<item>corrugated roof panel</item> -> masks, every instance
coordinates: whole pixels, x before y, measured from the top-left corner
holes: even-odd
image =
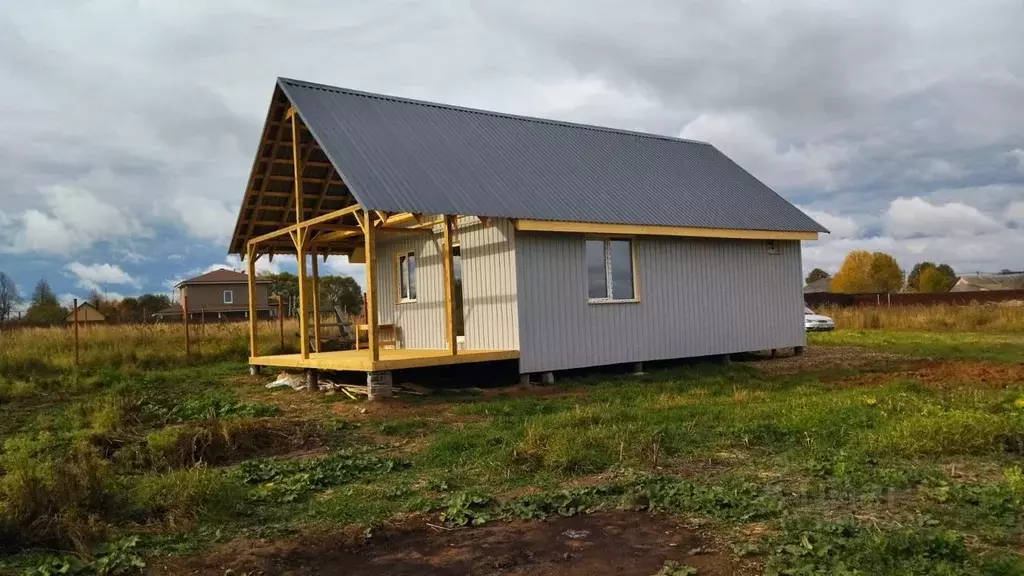
[[[620,224],[640,224],[762,230],[828,232],[821,226],[709,144],[654,135],[495,113],[366,93],[280,78],[279,85],[359,201],[367,209]]]

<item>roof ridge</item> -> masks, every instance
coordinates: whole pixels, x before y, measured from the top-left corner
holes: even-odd
[[[575,122],[536,117],[429,101],[370,92],[282,77],[278,77],[278,81],[302,87],[329,91],[357,96],[457,111],[529,122],[632,136],[707,146],[714,146],[709,142],[633,130],[621,129]]]

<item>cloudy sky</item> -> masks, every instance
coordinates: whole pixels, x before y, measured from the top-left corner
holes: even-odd
[[[822,241],[805,245],[805,267],[837,268],[847,250],[889,250],[907,270],[920,259],[950,262],[960,272],[1024,268],[1024,102],[1024,4],[1017,0],[958,2],[872,0],[852,2],[751,1],[604,0],[485,2],[180,0],[4,2],[0,16],[0,267],[25,290],[44,277],[62,294],[83,296],[94,287],[115,295],[165,290],[178,279],[216,265],[237,266],[225,253],[276,76],[504,111],[708,140],[834,232]],[[330,269],[358,273],[360,268],[338,260]]]

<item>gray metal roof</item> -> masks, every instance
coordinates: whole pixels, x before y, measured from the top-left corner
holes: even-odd
[[[640,224],[781,231],[828,231],[709,144],[649,134],[497,113],[381,95],[281,78],[277,82],[361,205],[371,210],[624,224]]]

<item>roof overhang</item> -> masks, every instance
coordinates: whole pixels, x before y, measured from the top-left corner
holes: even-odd
[[[763,240],[818,240],[818,231],[781,231],[688,227],[645,225],[596,223],[520,219],[515,221],[515,229],[521,231],[594,234],[664,236],[734,239]]]

